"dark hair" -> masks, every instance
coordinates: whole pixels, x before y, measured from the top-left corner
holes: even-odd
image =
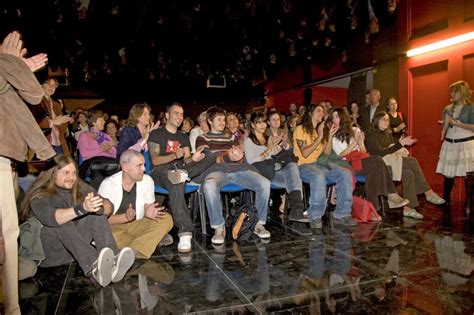
[[[88,113],[88,123],[89,127],[92,127],[93,123],[94,123],[100,118],[104,118],[104,112],[103,112],[99,110],[93,110]]]
[[[208,121],[211,122],[218,116],[226,116],[226,112],[222,108],[215,106],[211,106],[206,112]]]
[[[269,121],[272,116],[277,115],[280,117],[281,120],[282,116],[280,112],[276,110],[271,110],[273,111],[269,111],[267,115],[267,120]]]
[[[371,124],[371,126],[372,130],[376,130],[378,129],[378,125],[380,120],[381,119],[385,116],[387,115],[388,117],[388,113],[384,111],[380,111],[374,115],[373,120]]]
[[[348,106],[348,108],[349,114],[353,114],[352,109],[352,104],[354,104],[355,103],[359,109],[360,111],[360,106],[358,102],[359,101],[354,101],[356,100],[352,101],[351,101]]]
[[[253,126],[252,128],[252,123],[255,124],[261,122],[266,122],[267,120],[267,116],[264,112],[260,111],[258,111],[251,114],[249,128],[250,134],[249,132],[249,137],[255,144],[259,145],[263,145],[263,144],[259,142],[256,135]],[[268,136],[264,133],[265,142],[267,142],[268,138]]]
[[[351,140],[355,135],[355,133],[352,127],[352,121],[349,115],[347,110],[343,108],[338,108],[334,110],[333,110],[329,117],[328,117],[332,122],[332,113],[337,112],[340,119],[339,129],[338,130],[335,135],[335,138],[342,142],[349,144]]]
[[[171,113],[171,109],[175,106],[177,106],[183,108],[182,104],[178,102],[175,102],[171,103],[171,104],[167,106],[166,111],[169,115]]]
[[[301,123],[304,131],[310,135],[313,135],[317,127],[316,125],[316,128],[313,126],[312,119],[313,112],[319,107],[324,111],[324,107],[321,105],[312,103],[309,107],[305,107],[305,112]],[[321,123],[325,122],[324,121],[324,117],[322,121]]]
[[[113,126],[115,126],[118,133],[119,129],[119,125],[115,120],[111,119],[110,119],[106,121],[104,127],[105,131],[104,129],[105,134],[107,131],[107,126],[111,123],[115,125]]]

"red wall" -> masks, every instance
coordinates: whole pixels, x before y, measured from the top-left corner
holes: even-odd
[[[420,141],[412,148],[412,154],[418,158],[429,183],[435,191],[442,193],[443,177],[435,172],[440,146],[441,128],[437,122],[441,117],[441,111],[449,102],[448,84],[458,80],[466,80],[474,89],[474,41],[471,41],[410,58],[403,56],[399,58],[399,97],[402,111],[408,113],[409,127],[409,132]],[[399,32],[401,36],[401,42],[402,54],[410,49],[469,32],[474,30],[474,11],[470,1],[459,0],[447,1],[415,0],[408,0],[400,7]],[[463,181],[458,179],[457,186],[452,196],[454,200],[463,200]],[[429,24],[437,21],[438,29],[423,36],[419,30],[424,28],[429,29]],[[445,27],[439,28],[443,23]]]

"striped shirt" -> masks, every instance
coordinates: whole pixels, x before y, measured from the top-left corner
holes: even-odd
[[[233,134],[227,133],[215,133],[209,132],[199,136],[196,140],[196,149],[198,150],[203,147],[205,148],[209,148],[210,151],[217,154],[224,162],[224,158],[228,155],[230,149],[234,146],[239,146],[239,142]]]

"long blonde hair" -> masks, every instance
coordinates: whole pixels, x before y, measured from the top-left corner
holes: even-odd
[[[142,115],[146,107],[151,115],[151,109],[149,105],[145,103],[138,103],[133,105],[129,112],[129,115],[127,119],[126,125],[132,127],[136,127],[138,123],[139,119]]]
[[[78,174],[78,169],[74,159],[63,154],[59,154],[53,159],[55,166],[42,172],[32,184],[27,191],[24,199],[21,205],[21,209],[19,215],[20,222],[26,221],[32,214],[30,204],[33,199],[52,196],[56,194],[58,188],[55,183],[57,172],[71,163],[75,166],[76,172]],[[71,190],[75,204],[81,201],[83,197],[80,191],[83,191],[82,187],[86,185],[81,179],[77,178]]]
[[[471,104],[472,102],[471,100],[472,92],[468,83],[465,81],[460,80],[449,85],[449,90],[453,92],[460,92],[461,96],[461,102],[464,104]]]

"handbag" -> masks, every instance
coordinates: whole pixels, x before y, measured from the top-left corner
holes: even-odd
[[[294,154],[292,150],[283,150],[277,154],[271,156],[276,163],[280,165],[279,169],[283,169],[284,167],[290,163],[297,163],[298,159]]]
[[[360,223],[369,222],[378,222],[382,220],[380,215],[378,213],[372,202],[369,201],[357,196],[353,196],[352,211],[352,216],[355,221]]]
[[[370,156],[370,154],[356,150],[355,150],[346,155],[344,158],[347,161],[351,164],[351,166],[355,172],[361,171],[363,167],[362,164],[362,160]]]
[[[275,169],[276,161],[273,159],[267,159],[262,161],[256,162],[252,164],[257,169],[259,173],[271,181],[273,178],[275,174]]]

